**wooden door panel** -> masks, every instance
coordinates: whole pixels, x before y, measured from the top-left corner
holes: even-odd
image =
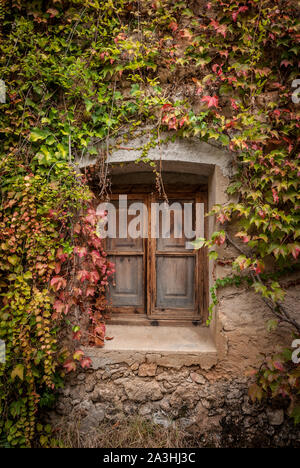
[[[151,239],[150,253],[151,263],[150,261],[151,276],[150,280],[151,286],[151,294],[149,294],[149,300],[148,313],[151,318],[161,320],[193,320],[198,321],[201,316],[203,297],[201,289],[203,283],[200,271],[200,253],[189,246],[192,239],[186,237],[185,229],[187,229],[190,235],[196,235],[190,231],[198,229],[196,217],[197,210],[196,203],[201,201],[199,196],[190,194],[179,198],[169,195],[169,203],[171,211],[170,234],[170,238],[161,238]],[[172,211],[174,202],[181,205],[181,214]],[[182,224],[181,237],[176,232],[176,227],[180,228]],[[153,220],[157,223],[157,215],[150,217],[153,225]],[[185,213],[184,212],[184,204],[189,203]],[[160,225],[160,233],[168,230],[164,230]],[[184,219],[185,214],[192,217]],[[158,228],[155,225],[155,233]]]
[[[184,251],[186,247],[185,248],[186,240],[183,238],[175,238],[163,239],[159,238],[158,240],[157,238],[157,250],[162,252],[167,251]]]
[[[156,306],[161,309],[195,309],[195,279],[194,275],[195,267],[195,258],[191,256],[187,257],[158,256],[156,260],[156,289],[157,293],[156,302]]]
[[[126,232],[122,233],[123,237],[119,237],[120,233],[119,228],[119,195],[112,196],[112,203],[114,204],[116,212],[116,238],[106,238],[106,249],[111,262],[115,264],[115,274],[113,279],[110,283],[108,294],[108,300],[111,306],[112,313],[124,313],[128,315],[139,314],[145,314],[145,239],[140,237],[136,239],[129,237],[125,237]],[[127,208],[129,209],[133,203],[146,201],[144,196],[133,197],[127,196]],[[130,215],[124,211],[127,219],[127,229],[132,219],[140,214]]]
[[[113,307],[124,307],[122,306],[140,307],[144,306],[144,285],[143,262],[143,256],[127,256],[123,255],[119,256],[110,257],[110,261],[114,262],[116,271],[113,284],[110,284],[109,293],[109,298]]]
[[[127,252],[138,253],[143,252],[143,239],[119,238],[115,238],[117,239],[108,239],[107,246],[108,251],[111,252]]]
[[[185,237],[184,228],[184,204],[187,203],[193,205],[193,209],[191,209],[191,228],[193,228],[194,222],[194,200],[187,200],[169,199],[169,205],[170,209],[169,222],[165,221],[165,228],[162,219],[162,212],[159,213],[159,223],[160,229],[159,236],[156,243],[156,250],[161,252],[166,251],[172,252],[176,251],[180,251],[182,252],[186,251],[186,244],[189,240]],[[170,226],[168,225],[170,222]]]
[[[143,252],[143,238],[141,237],[135,239],[130,237],[119,237],[119,228],[120,230],[119,221],[120,210],[117,201],[111,201],[115,207],[116,213],[116,232],[117,238],[107,238],[107,250],[110,251],[119,252],[117,251],[124,252],[130,251],[135,252]],[[134,203],[138,202],[143,203],[143,200],[128,200],[127,205],[128,203],[128,209]],[[130,222],[136,216],[132,215],[126,214],[127,220],[127,229]]]

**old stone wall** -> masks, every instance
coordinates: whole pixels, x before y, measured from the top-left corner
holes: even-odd
[[[61,393],[60,399],[52,418],[57,425],[77,424],[83,434],[91,434],[104,421],[116,422],[134,415],[141,416],[165,427],[175,424],[192,434],[196,434],[200,446],[235,447],[267,447],[271,446],[286,447],[300,447],[300,432],[285,415],[281,405],[271,403],[253,404],[248,401],[248,380],[244,377],[237,377],[233,379],[215,379],[214,371],[204,371],[198,366],[183,366],[179,369],[159,366],[154,362],[147,362],[147,355],[144,362],[104,364],[98,363],[94,368],[69,379],[65,388]]]

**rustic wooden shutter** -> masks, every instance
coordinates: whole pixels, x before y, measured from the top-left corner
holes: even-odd
[[[110,286],[108,297],[112,310],[119,313],[132,314],[145,314],[145,271],[146,251],[145,239],[141,238],[135,239],[128,237],[126,238],[106,239],[106,247],[109,258],[115,265],[116,272],[114,276],[114,280]],[[128,207],[137,202],[145,202],[144,197],[139,198],[128,196]],[[115,203],[116,211],[117,233],[119,228],[119,208],[117,200]],[[128,223],[129,223],[134,216],[128,216]]]
[[[179,228],[184,225],[183,203],[192,203],[195,207],[195,198],[190,198],[184,199],[180,198],[170,198],[169,201],[170,206],[174,203],[181,207],[182,217],[176,216],[176,209],[171,211],[170,238],[163,238],[151,239],[151,252],[150,269],[151,275],[150,284],[148,313],[151,318],[158,319],[199,320],[200,316],[199,299],[199,252],[187,249],[188,239],[184,237],[184,233],[180,238],[175,238],[176,228],[180,222]],[[155,216],[152,215],[152,226],[155,221]],[[161,218],[160,219],[160,227],[162,227]]]

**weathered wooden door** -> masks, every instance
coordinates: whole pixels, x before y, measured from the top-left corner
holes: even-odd
[[[106,247],[109,258],[115,265],[115,274],[113,283],[110,286],[109,295],[108,295],[112,310],[116,313],[135,314],[145,314],[146,300],[145,296],[146,258],[146,240],[142,238],[131,238],[129,235],[125,238],[118,237],[116,238],[108,238],[106,241]],[[128,196],[128,208],[132,207],[136,202],[147,203],[147,198],[144,196],[136,197]],[[112,200],[116,210],[116,232],[119,233],[119,213],[121,209],[117,200]],[[134,216],[127,213],[127,227]]]
[[[200,284],[201,278],[199,272],[200,267],[199,260],[199,252],[192,249],[189,244],[191,240],[185,234],[188,227],[195,230],[196,202],[196,197],[188,198],[177,198],[170,197],[168,201],[170,222],[164,227],[162,212],[151,216],[152,233],[154,231],[153,224],[159,223],[157,239],[152,236],[150,250],[150,269],[148,314],[151,318],[156,319],[199,320],[201,311],[200,302]],[[184,205],[191,207],[187,216],[184,211]]]

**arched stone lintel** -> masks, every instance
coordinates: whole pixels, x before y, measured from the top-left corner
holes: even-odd
[[[214,171],[214,167],[218,166],[225,177],[230,177],[232,174],[232,163],[233,157],[231,153],[194,138],[192,139],[180,139],[161,144],[149,150],[147,157],[153,161],[163,161],[168,171],[182,171],[207,176],[211,175]],[[133,163],[141,158],[141,148],[146,142],[145,137],[132,140],[128,145],[128,150],[125,146],[112,152],[109,156],[107,162],[113,165],[123,163]],[[86,167],[95,163],[96,159],[83,158],[79,163],[79,167]],[[145,172],[147,164],[142,163],[135,166],[136,167],[141,166]],[[138,169],[133,172],[138,172]]]

